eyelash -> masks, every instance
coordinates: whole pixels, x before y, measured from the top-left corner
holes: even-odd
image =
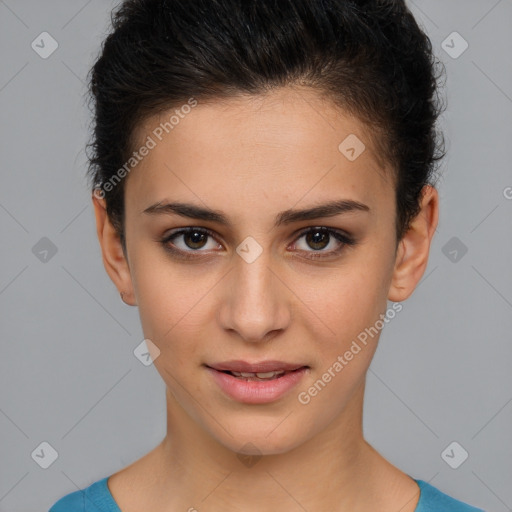
[[[356,241],[343,232],[325,227],[310,227],[300,232],[295,240],[297,240],[310,233],[320,232],[324,234],[328,234],[332,236],[341,243],[341,247],[337,249],[329,251],[302,251],[307,253],[312,252],[312,256],[306,256],[306,259],[315,260],[339,255],[345,248],[356,245]],[[184,251],[168,245],[171,241],[180,236],[188,233],[195,232],[205,234],[215,239],[215,234],[211,231],[205,228],[188,227],[174,232],[164,238],[160,241],[166,251],[179,258],[187,260],[196,258],[198,257],[190,253],[205,252],[207,251],[196,250]]]

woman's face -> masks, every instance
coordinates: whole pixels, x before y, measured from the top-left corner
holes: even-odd
[[[249,441],[262,453],[281,453],[296,447],[345,417],[362,386],[383,325],[395,262],[395,197],[390,171],[378,167],[378,157],[360,122],[337,111],[309,90],[285,88],[263,97],[234,99],[187,108],[169,133],[157,137],[159,123],[165,123],[173,112],[146,120],[139,133],[142,146],[151,137],[156,144],[125,179],[125,226],[130,282],[120,283],[138,305],[144,334],[161,351],[153,362],[167,385],[172,417],[192,422],[226,447],[239,452]],[[276,360],[303,370],[289,372],[273,381],[247,381],[220,371],[221,363],[233,360],[250,364]],[[347,207],[322,213],[298,214],[331,203]],[[179,214],[168,203],[190,204]],[[205,218],[211,209],[218,217]],[[186,228],[197,228],[188,233],[179,232]]]

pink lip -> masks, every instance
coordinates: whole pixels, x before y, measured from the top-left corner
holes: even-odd
[[[298,384],[298,383],[309,369],[306,365],[295,370],[291,370],[279,377],[271,380],[249,381],[234,376],[211,367],[207,366],[206,368],[222,391],[231,398],[239,402],[250,404],[262,404],[272,402],[281,397]],[[235,371],[260,372],[273,370],[232,370]]]
[[[293,371],[306,365],[301,364],[287,363],[282,361],[270,360],[252,363],[241,360],[233,360],[206,365],[216,370],[226,371],[245,372],[254,373],[258,372],[285,371]]]

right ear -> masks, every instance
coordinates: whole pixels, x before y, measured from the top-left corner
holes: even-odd
[[[135,297],[129,265],[123,250],[120,237],[111,222],[107,214],[105,199],[95,191],[92,195],[92,199],[95,213],[97,234],[102,253],[103,263],[107,273],[117,288],[124,302],[130,305],[136,305]]]

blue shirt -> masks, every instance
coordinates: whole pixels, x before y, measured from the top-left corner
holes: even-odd
[[[48,512],[121,512],[110,491],[107,485],[108,476],[81,490],[75,491],[59,499],[51,508]],[[414,479],[420,489],[420,498],[414,512],[484,512],[483,510],[471,506],[455,499],[443,493],[439,490],[425,481]]]

